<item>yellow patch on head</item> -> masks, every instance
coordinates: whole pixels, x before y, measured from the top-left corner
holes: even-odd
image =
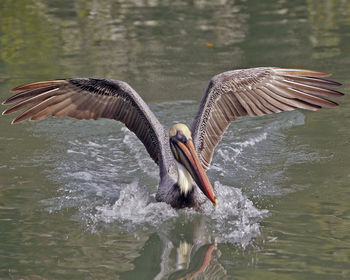
[[[177,124],[172,125],[169,131],[169,137],[172,137],[176,135],[178,131],[181,131],[187,139],[192,139],[190,130],[189,129],[185,124],[179,123]]]

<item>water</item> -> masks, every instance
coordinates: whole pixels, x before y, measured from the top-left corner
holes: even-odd
[[[12,116],[0,117],[0,279],[187,279],[340,279],[350,279],[350,220],[349,99],[348,95],[338,100],[341,106],[335,109],[315,112],[296,111],[255,118],[242,118],[230,126],[216,150],[208,175],[218,192],[219,205],[215,210],[208,201],[201,212],[185,209],[178,211],[154,200],[158,182],[158,169],[136,137],[122,125],[111,120],[79,121],[68,119],[49,119],[38,123],[28,122],[14,126],[9,125]],[[174,122],[191,123],[203,91],[211,76],[230,69],[260,66],[274,66],[308,68],[332,72],[336,80],[343,83],[342,92],[349,92],[348,71],[350,64],[349,46],[350,1],[131,1],[8,1],[0,2],[0,96],[2,100],[9,96],[8,90],[21,83],[64,77],[104,77],[127,81],[139,92],[164,125],[169,126]]]

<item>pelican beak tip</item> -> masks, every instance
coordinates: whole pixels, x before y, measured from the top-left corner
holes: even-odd
[[[215,197],[214,203],[213,203],[216,208],[218,205],[218,201]]]

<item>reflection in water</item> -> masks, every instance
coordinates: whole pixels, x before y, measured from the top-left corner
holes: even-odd
[[[183,228],[182,222],[178,222],[166,233],[156,233],[161,242],[161,251],[157,274],[152,276],[153,279],[192,279],[196,277],[203,277],[206,279],[219,279],[226,275],[226,271],[219,261],[221,253],[217,246],[213,241],[211,234],[206,228],[204,218],[199,218],[189,221],[192,227],[192,230],[187,230],[185,234],[181,231],[179,229]],[[150,258],[146,254],[151,254],[151,250],[144,250],[144,253],[138,258]],[[127,278],[132,279],[133,272],[129,272],[124,275]],[[139,261],[135,260],[135,264]]]
[[[216,279],[214,278],[220,279],[218,278],[223,279],[223,276],[227,274],[226,270],[224,268],[219,262],[217,258],[221,257],[220,256],[220,251],[216,252],[217,248],[216,248],[215,244],[210,244],[208,248],[206,249],[202,264],[201,265],[198,269],[193,272],[188,273],[183,277],[177,279],[192,279],[196,277],[201,277],[207,279]]]

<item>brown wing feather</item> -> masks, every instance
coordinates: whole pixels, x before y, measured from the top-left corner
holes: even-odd
[[[14,104],[2,113],[7,114],[26,109],[13,120],[13,124],[26,120],[41,120],[49,116],[62,117],[71,117],[77,119],[92,119],[105,118],[114,119],[122,122],[142,141],[153,160],[158,164],[160,159],[164,154],[162,141],[167,138],[163,127],[139,95],[125,82],[119,81],[100,79],[69,79],[65,80],[59,80],[38,82],[24,85],[17,87],[12,90],[16,94],[2,103],[5,104]]]
[[[337,106],[338,104],[325,98],[326,97],[338,97],[344,95],[341,92],[327,88],[340,86],[342,84],[336,82],[324,79],[322,78],[330,76],[330,74],[311,70],[293,69],[273,68],[262,67],[256,68],[230,71],[222,73],[213,77],[207,87],[201,102],[196,116],[192,124],[192,136],[204,168],[208,170],[214,150],[221,139],[223,134],[231,122],[242,116],[257,116],[285,111],[290,111],[299,108],[315,111],[323,107],[331,108]]]

